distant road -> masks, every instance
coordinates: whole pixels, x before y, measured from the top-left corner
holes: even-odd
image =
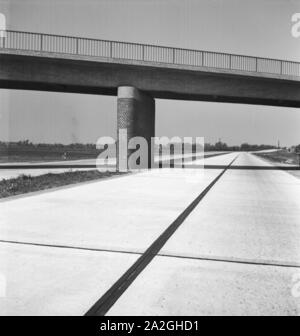
[[[6,179],[15,178],[22,174],[37,176],[49,173],[61,173],[71,171],[82,171],[96,169],[92,167],[85,168],[80,166],[85,166],[89,165],[93,166],[97,163],[95,159],[82,159],[80,160],[69,160],[59,161],[37,162],[24,162],[2,163],[0,165],[0,179]],[[205,157],[206,157],[224,154],[227,153],[222,151],[218,152],[213,151],[211,152],[205,152]],[[171,156],[165,155],[161,157],[165,161],[169,161]],[[116,165],[116,158],[107,161],[112,165]],[[194,155],[190,153],[184,155],[185,158],[190,158]],[[66,168],[58,168],[54,166],[66,166]],[[27,166],[26,169],[22,168],[18,168],[18,166]],[[41,166],[48,166],[44,168],[38,168]],[[202,157],[198,153],[197,158]],[[178,154],[175,158],[181,157]],[[5,168],[8,166],[12,167],[14,168]],[[77,166],[75,168],[71,166]],[[29,168],[33,167],[33,169]],[[158,161],[158,159],[155,160]],[[53,168],[50,167],[53,166]]]
[[[254,154],[257,153],[269,153],[276,152],[280,149],[270,149],[266,150],[253,151],[249,152]]]

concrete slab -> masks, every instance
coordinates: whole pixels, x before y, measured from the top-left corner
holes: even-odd
[[[300,269],[268,266],[250,265],[200,260],[194,260],[165,257],[156,257],[151,263],[127,290],[110,310],[107,315],[151,315],[158,316],[162,315],[179,316],[185,315],[189,316],[208,315],[300,315],[300,299],[292,296],[293,276],[298,273]]]
[[[1,167],[0,172],[0,180],[5,179],[17,178],[19,176],[23,174],[33,176],[38,176],[50,173],[57,174],[66,172],[83,171],[93,170],[93,168],[69,168],[68,165],[95,165],[95,159],[85,159],[81,160],[70,160],[58,161],[36,162],[19,162],[1,163],[0,166]],[[40,166],[41,164],[53,166],[58,165],[66,166],[66,168],[33,168],[36,166]],[[23,165],[27,165],[31,167],[32,165],[32,169],[28,168],[26,169],[17,167]],[[10,165],[15,166],[17,168],[9,169],[5,169],[5,167]],[[110,162],[110,164],[115,164],[115,159]]]
[[[239,153],[240,152],[234,152],[226,154],[210,157],[204,158],[206,159],[194,160],[196,161],[186,163],[187,167],[189,165],[198,164],[200,165],[204,163],[204,165],[217,165],[215,166],[221,165],[219,166],[229,165],[234,158],[238,157]]]
[[[296,264],[300,264],[300,202],[300,180],[285,172],[281,171],[239,170],[228,170],[219,181],[211,190],[164,247],[162,252],[168,254],[174,254],[183,256],[202,257],[230,258]],[[248,157],[237,162],[248,161],[257,164],[259,159],[249,154],[243,154]]]
[[[268,161],[263,159],[249,153],[239,153],[239,155],[237,159],[233,164],[233,166],[252,166],[254,167],[259,166],[257,167],[266,166],[274,166]]]
[[[127,269],[137,259],[136,255],[103,252],[87,251],[72,249],[53,248],[0,243],[0,274],[6,278],[6,295],[0,298],[0,315],[83,315],[90,307]]]
[[[221,171],[217,170],[202,171],[175,169],[155,170],[114,179],[100,181],[70,188],[0,203],[0,239],[4,240],[87,247],[118,250],[143,251],[155,240]]]

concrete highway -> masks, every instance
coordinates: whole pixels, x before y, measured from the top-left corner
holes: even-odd
[[[83,171],[93,170],[95,168],[84,168],[83,166],[89,165],[94,166],[96,165],[96,159],[81,159],[77,160],[73,160],[38,162],[18,162],[0,163],[0,180],[5,179],[17,178],[19,176],[23,174],[34,176],[38,176],[49,173],[57,174],[66,172]],[[170,155],[163,155],[159,158],[160,157],[156,156],[155,160],[157,163],[160,159],[167,162],[170,160]],[[205,152],[205,157],[214,156],[224,153],[220,151],[216,152],[215,151]],[[116,165],[116,158],[112,158],[108,160],[108,164],[112,165]],[[183,156],[189,161],[194,154],[188,153]],[[174,155],[175,159],[183,157],[181,155]],[[204,153],[198,153],[196,157],[201,157]],[[13,166],[13,168],[8,168],[8,166]],[[26,166],[26,170],[25,168],[19,166]],[[39,166],[47,166],[42,168]],[[56,166],[60,166],[60,168],[54,167]],[[75,168],[71,166],[77,166]]]
[[[0,201],[0,281],[7,286],[0,300],[0,315],[82,315],[89,312],[111,315],[275,315],[300,315],[300,299],[297,295],[295,279],[300,278],[300,180],[286,171],[255,169],[272,165],[250,153],[230,153],[205,159],[205,164],[217,167],[213,169],[161,169],[78,185],[54,191],[47,191]],[[134,273],[127,289],[113,300],[110,294],[116,288],[115,284],[126,279]],[[154,242],[161,244],[161,248],[152,255]],[[248,169],[232,169],[244,166]],[[175,228],[167,238],[170,229]]]

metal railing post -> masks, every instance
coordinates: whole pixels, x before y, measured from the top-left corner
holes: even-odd
[[[40,51],[43,51],[43,34],[40,34]]]
[[[6,31],[4,30],[0,32],[2,33],[0,34],[3,34],[3,38],[2,36],[3,42],[3,48],[6,48],[6,39],[8,35]]]

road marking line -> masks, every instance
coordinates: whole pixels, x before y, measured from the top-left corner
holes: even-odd
[[[144,270],[170,238],[199,203],[233,163],[237,159],[238,154],[230,163],[199,195],[175,220],[151,245],[141,256],[111,287],[87,312],[85,316],[104,316],[133,282],[143,270]]]

